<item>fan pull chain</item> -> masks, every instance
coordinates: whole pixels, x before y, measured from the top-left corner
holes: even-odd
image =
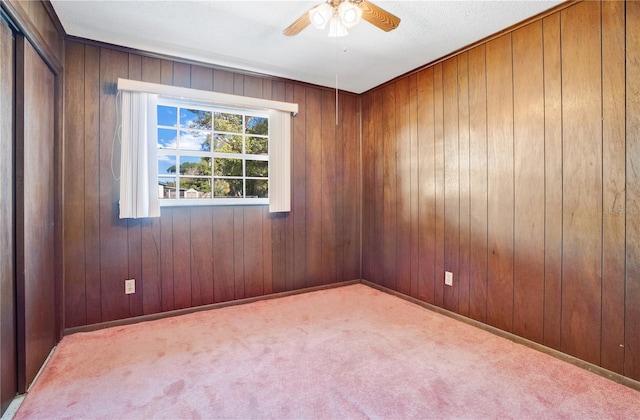
[[[336,115],[336,127],[338,124],[338,111],[339,103],[338,84],[338,75],[336,71],[336,76],[335,87],[336,85],[335,93],[335,97],[336,105],[335,103]]]

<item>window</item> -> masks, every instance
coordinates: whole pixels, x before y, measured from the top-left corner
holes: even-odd
[[[157,108],[158,196],[162,205],[221,204],[268,204],[269,190],[269,112],[260,110],[219,107],[191,102],[159,98]]]
[[[118,80],[121,155],[120,160],[120,218],[160,217],[160,205],[243,204],[268,204],[270,212],[289,212],[291,207],[291,117],[298,112],[298,104],[124,79]]]

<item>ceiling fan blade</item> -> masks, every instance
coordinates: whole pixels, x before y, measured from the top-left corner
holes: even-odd
[[[366,0],[362,0],[358,5],[362,11],[362,18],[368,22],[381,29],[388,32],[398,27],[400,22],[400,18]]]
[[[306,28],[311,23],[309,15],[309,12],[306,12],[301,16],[283,31],[283,35],[290,36],[296,35]]]

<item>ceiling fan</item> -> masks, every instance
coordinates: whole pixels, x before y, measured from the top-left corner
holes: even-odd
[[[329,37],[335,37],[347,36],[348,30],[359,22],[361,18],[379,28],[388,32],[398,27],[400,22],[400,18],[366,0],[325,0],[327,1],[316,6],[301,16],[283,31],[283,35],[292,36],[299,33],[312,23],[316,28],[323,29],[329,22]]]

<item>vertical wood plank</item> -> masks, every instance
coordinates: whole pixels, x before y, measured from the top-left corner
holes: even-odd
[[[460,248],[458,284],[458,312],[464,316],[469,316],[470,296],[469,280],[470,264],[470,189],[469,160],[470,162],[469,126],[469,88],[468,53],[464,52],[458,58],[458,105],[459,109],[458,118],[459,145],[460,215]]]
[[[419,80],[417,74],[413,74],[409,76],[409,110],[410,162],[410,182],[411,186],[410,209],[410,221],[409,225],[410,233],[410,296],[418,299],[419,281],[419,265],[420,261],[419,246],[419,239],[420,235],[419,228],[420,219],[419,216],[420,188],[419,165],[419,128],[418,123],[419,119],[418,108],[418,84]]]
[[[214,284],[213,277],[214,273],[213,262],[213,225],[212,209],[204,207],[196,207],[191,210],[190,229],[190,248],[191,284],[191,305],[196,306],[214,303]]]
[[[213,80],[213,88],[215,92],[226,93],[234,93],[234,74],[230,72],[224,70],[214,69]]]
[[[625,336],[624,374],[636,380],[640,380],[640,306],[631,302],[640,302],[640,171],[640,143],[637,139],[640,132],[640,77],[626,77],[626,165],[627,169],[626,226],[626,241]],[[640,2],[626,2],[626,67],[627,75],[640,75]]]
[[[261,206],[262,224],[262,250],[263,272],[263,294],[266,295],[273,293],[273,253],[272,230],[273,226],[269,211],[268,206]],[[284,243],[281,248],[285,249]]]
[[[244,95],[244,80],[245,76],[241,74],[235,73],[233,73],[233,91],[232,93],[236,95]]]
[[[85,325],[87,317],[86,308],[85,259],[85,245],[84,200],[85,192],[84,177],[78,175],[84,172],[84,136],[85,108],[84,104],[85,88],[85,52],[83,44],[69,43],[65,57],[65,66],[69,69],[65,76],[65,114],[69,116],[65,125],[66,135],[66,142],[64,152],[65,171],[64,220],[63,240],[65,252],[64,271],[65,293],[65,324],[69,327]],[[13,196],[13,192],[8,192],[5,197]],[[12,145],[7,145],[6,150],[11,150]],[[8,168],[12,167],[12,162],[9,162]],[[11,93],[7,98],[13,98]],[[8,138],[12,138],[11,132]]]
[[[383,97],[382,88],[374,92],[372,100],[372,123],[370,127],[371,145],[373,148],[373,166],[374,170],[373,187],[374,200],[373,205],[372,220],[368,223],[374,223],[375,228],[371,239],[373,243],[372,254],[373,265],[372,272],[372,281],[378,284],[384,285],[384,231],[383,227],[384,209],[384,139],[382,122],[383,118]]]
[[[374,243],[373,238],[375,226],[373,222],[374,192],[374,168],[373,164],[374,156],[374,150],[371,127],[373,123],[372,112],[372,98],[373,94],[368,94],[363,97],[361,101],[362,123],[362,184],[363,188],[362,199],[362,278],[373,282],[373,277],[372,268],[374,263],[373,252]]]
[[[543,341],[546,346],[559,350],[561,339],[561,300],[562,268],[562,225],[563,221],[562,198],[562,159],[562,100],[560,42],[560,14],[558,13],[543,19],[545,114],[545,252],[544,319],[544,334]]]
[[[324,90],[321,94],[322,119],[321,123],[320,166],[321,192],[320,196],[321,246],[321,284],[328,284],[337,282],[337,259],[336,255],[337,237],[336,220],[337,222],[336,203],[337,188],[336,183],[336,134],[337,124],[335,111],[336,103],[335,92]],[[337,117],[341,118],[340,112]]]
[[[348,158],[345,154],[345,137],[349,136],[346,132],[349,121],[350,114],[350,110],[345,109],[348,99],[347,95],[340,92],[338,96],[338,108],[340,112],[338,118],[338,124],[335,131],[335,146],[334,150],[335,156],[343,156],[344,158],[339,160],[335,160],[335,203],[333,211],[335,214],[335,235],[336,281],[340,281],[344,279],[345,274],[346,258],[345,251],[347,244],[347,235],[345,223],[346,197],[344,193],[347,187],[345,185],[345,171],[348,164]]]
[[[487,223],[488,219],[487,160],[488,156],[487,141],[487,130],[485,44],[469,50],[469,113],[470,187],[470,242],[471,246],[469,279],[470,295],[469,317],[482,322],[486,322],[487,310],[488,236]]]
[[[561,12],[562,65],[563,143],[563,239],[562,326],[561,347],[562,351],[592,363],[600,363],[602,225],[602,182],[601,57],[600,4],[593,2],[583,2]]]
[[[337,280],[341,281],[347,281],[361,278],[360,263],[360,234],[362,213],[361,208],[361,167],[360,132],[360,99],[352,95],[344,95],[344,121],[342,145],[343,178],[341,183],[343,200],[342,215],[342,232],[344,244],[343,251],[344,267],[343,276]],[[338,161],[340,153],[335,157]]]
[[[173,209],[173,251],[172,255],[173,261],[173,290],[175,309],[181,309],[190,307],[192,303],[191,248],[191,208],[178,207]]]
[[[293,120],[292,147],[293,158],[292,163],[292,199],[293,221],[293,275],[287,285],[288,290],[303,287],[306,283],[306,273],[307,269],[306,252],[307,241],[306,218],[307,202],[306,195],[306,157],[307,153],[306,148],[306,116],[308,112],[306,102],[307,91],[304,86],[296,84],[293,88],[293,99],[299,106],[299,113]]]
[[[119,77],[128,78],[128,54],[108,49],[102,48],[100,52],[100,76],[101,80],[100,103],[100,231],[101,292],[102,322],[129,317],[129,299],[124,293],[124,280],[128,278],[127,253],[127,221],[118,219],[118,196],[119,186],[112,173],[112,165],[117,176],[120,166],[117,158],[120,154],[119,144],[112,145],[114,131],[117,126],[116,103],[116,86],[114,82]]]
[[[244,78],[244,84],[243,82],[244,90],[243,95],[253,97],[262,97],[263,89],[263,79],[258,77],[245,75]]]
[[[200,66],[192,65],[191,68],[190,84],[191,88],[209,91],[213,91],[213,69]]]
[[[382,121],[383,171],[382,177],[383,199],[382,203],[383,245],[382,253],[383,263],[383,285],[394,290],[397,288],[397,261],[396,257],[397,247],[397,189],[396,185],[397,173],[396,124],[396,82],[383,88],[382,110],[384,117]]]
[[[444,106],[443,67],[441,63],[434,66],[434,121],[435,143],[434,153],[435,163],[435,203],[436,207],[435,220],[435,260],[434,283],[434,304],[443,307],[444,303],[444,282],[445,260],[445,225],[446,221],[445,206],[445,155],[444,132]]]
[[[460,244],[460,189],[459,147],[458,90],[458,57],[454,57],[443,62],[443,88],[444,156],[444,271],[453,272],[453,286],[444,285],[443,302],[443,307],[454,312],[458,312]],[[444,275],[439,281],[436,275],[436,282],[444,280]]]
[[[214,288],[214,303],[232,301],[235,297],[234,266],[234,234],[233,230],[234,218],[234,207],[220,206],[214,208],[212,212],[213,262]]]
[[[182,87],[187,87],[187,88],[191,86],[191,65],[179,62],[173,62],[173,78],[172,85]]]
[[[489,239],[487,323],[511,333],[513,321],[513,209],[514,196],[513,175],[513,111],[511,34],[506,34],[486,44],[487,109],[488,175],[488,235]]]
[[[102,321],[101,301],[100,250],[100,172],[95,169],[100,167],[100,94],[101,90],[100,73],[100,48],[86,45],[85,49],[84,74],[85,93],[84,98],[85,107],[84,130],[84,175],[85,251],[85,271],[87,324],[94,324]]]
[[[418,193],[419,197],[418,208],[418,247],[419,251],[418,274],[418,299],[428,303],[435,303],[435,297],[434,293],[436,241],[436,187],[435,164],[436,160],[435,147],[435,127],[434,114],[435,110],[434,99],[434,67],[419,71],[417,76],[418,90],[417,98],[418,136]]]
[[[166,60],[161,60],[161,83],[164,84],[172,85],[173,83],[173,62]]]
[[[544,296],[544,228],[545,224],[544,211],[545,204],[544,195],[544,92],[542,22],[538,21],[514,32],[512,37],[513,45],[514,132],[515,201],[514,210],[514,299],[513,330],[515,334],[539,343],[543,342]]]
[[[161,275],[161,293],[162,311],[168,311],[175,309],[174,294],[173,237],[173,218],[174,208],[164,208],[161,212],[162,220],[160,230]]]
[[[242,299],[246,297],[245,282],[245,269],[244,246],[245,230],[244,221],[245,208],[241,206],[237,206],[233,208],[233,236],[234,286],[234,293],[235,299]]]
[[[602,70],[603,102],[603,200],[604,214],[603,218],[602,271],[602,325],[607,327],[602,329],[601,367],[622,374],[624,370],[624,329],[625,281],[625,219],[624,215],[625,195],[625,113],[621,111],[625,108],[625,29],[624,2],[606,2],[602,3]]]
[[[397,222],[396,234],[398,238],[396,246],[396,271],[397,291],[407,295],[411,295],[411,199],[414,194],[412,190],[411,153],[410,100],[409,79],[405,77],[397,81],[395,85],[396,95],[396,123],[395,130],[397,163],[396,180],[396,200]]]
[[[321,100],[321,91],[314,88],[306,88],[306,115],[311,118],[306,118],[306,169],[311,176],[306,176],[306,279],[302,279],[305,286],[318,286],[322,284],[322,199],[321,194],[323,181],[321,176],[322,170],[322,135],[321,118],[314,118],[310,116],[320,116],[322,111]]]
[[[142,249],[142,274],[143,314],[154,314],[162,311],[162,293],[161,270],[161,257],[160,220],[155,218],[145,220],[141,222]]]
[[[259,206],[248,206],[244,208],[244,239],[243,237],[244,249],[243,253],[244,259],[244,271],[245,279],[244,288],[245,292],[244,297],[252,297],[261,296],[264,291],[263,254],[263,230],[262,221],[263,209]]]

